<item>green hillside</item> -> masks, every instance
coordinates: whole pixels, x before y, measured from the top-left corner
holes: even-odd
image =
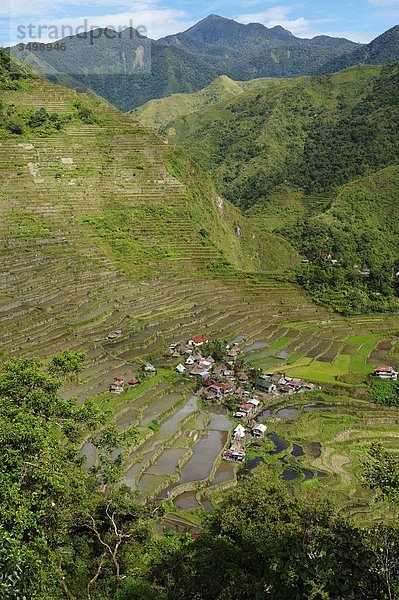
[[[212,174],[220,189],[232,202],[245,208],[265,199],[280,185],[289,183],[310,192],[325,191],[367,169],[367,164],[358,163],[358,156],[348,157],[354,148],[368,152],[362,138],[351,140],[349,129],[355,128],[354,118],[362,119],[365,111],[375,112],[383,127],[384,122],[377,110],[384,105],[383,92],[388,83],[394,88],[398,69],[385,69],[379,78],[381,68],[365,66],[351,69],[332,75],[318,78],[298,78],[264,90],[252,90],[220,106],[216,105],[172,122],[169,131],[171,139],[190,149],[194,157]],[[396,97],[386,91],[387,112],[392,105],[395,115]],[[329,167],[331,160],[343,162],[333,172]],[[340,153],[333,152],[342,139],[343,148]],[[315,163],[321,151],[323,155],[316,169]],[[378,168],[372,157],[370,168]],[[324,166],[326,174],[318,173]],[[381,135],[390,133],[383,130]],[[384,160],[380,155],[377,160]]]
[[[132,111],[131,115],[147,126],[154,127],[163,133],[171,121],[177,118],[194,112],[213,104],[216,104],[227,101],[246,91],[253,89],[267,87],[276,84],[284,80],[270,78],[258,79],[247,81],[234,81],[226,76],[220,76],[210,85],[197,92],[189,94],[173,94],[162,99],[152,100]]]
[[[248,211],[258,225],[269,231],[279,231],[307,259],[321,252],[328,252],[345,261],[348,268],[332,271],[325,280],[323,272],[307,268],[306,273],[300,273],[300,281],[317,299],[343,311],[391,310],[397,306],[389,300],[396,291],[396,282],[392,277],[399,259],[397,231],[397,167],[399,160],[399,65],[383,67],[368,66],[354,67],[329,76],[291,80],[274,87],[247,92],[222,105],[214,105],[171,122],[168,130],[169,138],[188,148],[191,154],[212,176],[219,190],[232,202]],[[374,276],[364,281],[353,266],[357,264],[386,274],[385,283],[375,281]],[[348,294],[355,298],[353,305],[342,298],[341,292],[348,284]],[[338,298],[333,299],[330,290],[337,290]],[[388,300],[382,303],[379,293]]]

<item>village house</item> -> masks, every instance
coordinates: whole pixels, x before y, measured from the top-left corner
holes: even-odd
[[[241,404],[238,408],[238,412],[244,413],[247,417],[252,416],[255,410],[255,408],[253,404],[248,402],[249,403]]]
[[[234,347],[229,349],[227,353],[227,356],[231,358],[237,358],[240,353],[240,352],[239,348],[234,346]]]
[[[269,380],[269,378],[264,377],[260,377],[256,379],[255,384],[255,388],[260,391],[266,393],[271,393],[277,390],[276,385],[276,384]]]
[[[202,363],[197,363],[190,371],[190,375],[194,377],[208,378],[209,376],[209,367],[206,366]]]
[[[191,346],[198,347],[203,346],[203,345],[208,343],[209,342],[209,338],[206,336],[195,336],[188,340],[188,345]]]
[[[254,408],[258,408],[261,403],[257,398],[250,398],[252,399],[248,400],[248,404],[252,404],[254,407]]]
[[[238,381],[242,384],[246,384],[248,382],[249,378],[247,374],[245,372],[241,371],[237,373],[237,377]]]
[[[208,386],[208,390],[215,393],[218,396],[225,396],[231,394],[234,390],[234,385],[229,383],[223,383],[215,382]]]
[[[154,374],[156,373],[156,369],[151,363],[147,363],[144,367],[144,371],[149,374]]]
[[[189,366],[190,366],[194,365],[196,361],[194,359],[192,356],[190,356],[186,359],[185,364]]]
[[[241,419],[247,416],[246,413],[242,412],[239,410],[237,410],[237,411],[233,413],[233,417]]]
[[[139,384],[139,380],[136,378],[131,378],[133,379],[129,380],[128,384],[131,386],[135,386]]]
[[[225,450],[223,453],[222,458],[229,461],[242,463],[245,459],[246,455],[245,450],[240,448],[230,448],[232,449]]]
[[[285,385],[288,381],[284,372],[276,372],[269,375],[269,381],[275,384],[276,386],[281,385]]]
[[[112,340],[118,339],[118,338],[122,336],[122,331],[120,330],[115,330],[117,331],[110,332],[107,337],[107,339]]]
[[[109,388],[110,392],[117,394],[121,394],[124,391],[125,377],[121,376],[115,376],[114,379]]]
[[[388,379],[396,381],[398,378],[398,372],[395,371],[392,366],[376,366],[378,367],[374,367],[374,376],[383,379]]]
[[[227,379],[235,379],[235,373],[233,370],[227,369],[225,371],[224,369],[222,376]]]
[[[264,424],[260,423],[261,424],[257,424],[252,430],[252,435],[255,437],[260,438],[264,437],[267,428]]]
[[[185,366],[184,365],[180,363],[181,364],[177,365],[176,370],[180,375],[184,375],[185,374],[187,370]]]
[[[300,391],[302,388],[303,390],[304,385],[303,381],[298,379],[292,379],[286,384],[288,385],[293,388],[294,388],[295,391]]]
[[[239,440],[243,440],[244,439],[246,435],[246,431],[244,427],[240,424],[234,429],[233,436],[234,438]]]
[[[110,385],[109,390],[111,393],[120,394],[124,391],[124,387],[123,383],[117,382],[115,381]]]

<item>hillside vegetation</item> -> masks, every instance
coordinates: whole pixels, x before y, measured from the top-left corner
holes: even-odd
[[[367,66],[351,68],[329,76],[291,80],[266,89],[247,92],[221,105],[214,105],[171,122],[167,131],[169,138],[190,149],[191,154],[212,176],[218,188],[230,201],[247,210],[257,224],[270,231],[279,231],[303,256],[310,258],[322,251],[346,262],[347,268],[333,269],[330,276],[322,277],[322,272],[308,267],[306,272],[300,274],[300,281],[317,299],[343,311],[368,312],[395,308],[390,299],[396,291],[395,271],[399,259],[397,229],[398,220],[397,177],[399,158],[399,64],[385,67]],[[363,268],[383,272],[387,278],[384,285],[372,277],[365,281],[358,272]],[[330,294],[336,289],[336,299]]]
[[[284,81],[280,79],[266,78],[247,81],[234,81],[226,76],[220,76],[210,85],[197,92],[182,94],[173,94],[164,98],[150,101],[130,112],[131,115],[147,126],[154,127],[163,133],[171,121],[179,117],[187,115],[212,105],[227,101],[243,93],[252,89],[268,87]]]

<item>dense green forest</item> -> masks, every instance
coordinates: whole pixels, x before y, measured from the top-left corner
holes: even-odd
[[[65,351],[46,361],[13,359],[4,363],[0,370],[0,445],[2,460],[0,475],[0,560],[1,568],[0,589],[3,598],[112,600],[150,600],[156,596],[166,600],[191,598],[230,600],[238,594],[243,598],[295,598],[356,599],[360,597],[381,600],[395,597],[399,591],[399,571],[398,566],[399,532],[396,526],[379,524],[367,529],[360,529],[338,515],[333,505],[303,502],[267,472],[242,480],[237,489],[227,495],[220,506],[203,518],[201,534],[194,536],[169,533],[162,536],[154,534],[154,522],[162,516],[162,508],[155,504],[141,507],[135,503],[133,493],[120,484],[123,452],[135,442],[137,432],[130,427],[120,436],[92,401],[77,408],[74,399],[63,400],[58,392],[65,378],[77,378],[83,365],[84,355]],[[399,467],[397,460],[375,445],[364,458],[364,483],[380,491],[382,502],[395,501],[399,490]],[[86,473],[82,466],[84,460],[78,455],[79,439],[90,434],[100,454],[99,466]],[[115,447],[123,449],[117,460],[111,458]]]

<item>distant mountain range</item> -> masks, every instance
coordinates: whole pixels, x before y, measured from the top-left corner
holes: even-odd
[[[13,48],[12,53],[26,62],[52,82],[60,83],[86,93],[91,90],[124,111],[131,110],[150,100],[181,92],[185,93],[198,91],[208,85],[222,74],[241,81],[264,77],[291,77],[301,75],[314,75],[330,73],[345,67],[362,63],[384,64],[399,60],[399,26],[394,27],[365,46],[346,39],[318,36],[312,39],[300,39],[281,27],[268,28],[260,24],[243,25],[232,20],[214,15],[210,15],[186,31],[155,41],[143,37],[134,30],[129,29],[112,39],[103,34],[108,30],[99,30],[94,43],[87,37],[72,36],[64,39],[65,48],[64,52],[34,51],[29,47]],[[148,53],[148,69],[130,69],[137,59],[137,50],[140,46]]]

